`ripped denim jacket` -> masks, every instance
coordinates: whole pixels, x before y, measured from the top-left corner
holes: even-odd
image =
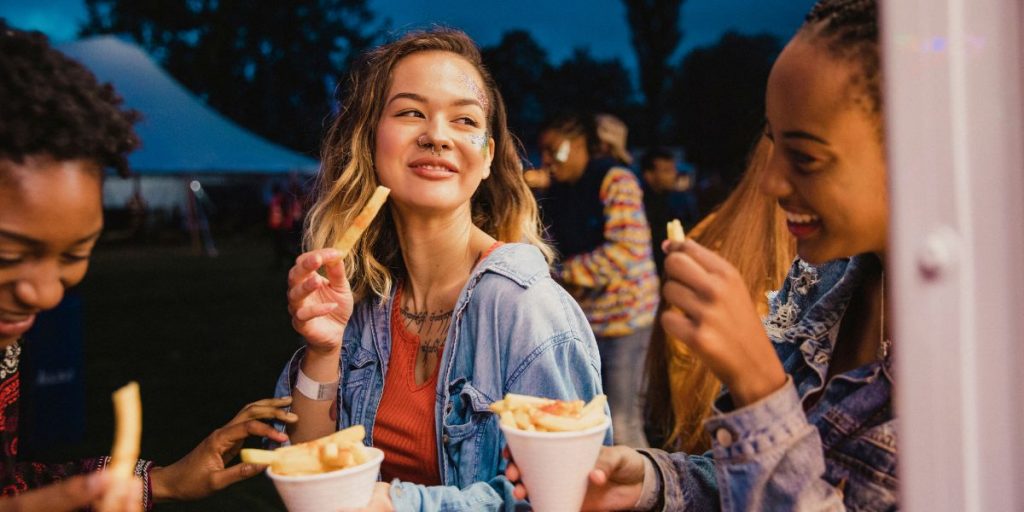
[[[652,450],[644,452],[654,461],[664,510],[712,510],[743,511],[766,510],[893,510],[898,509],[896,427],[891,401],[893,375],[888,350],[878,361],[838,375],[825,382],[839,325],[849,303],[868,272],[879,271],[876,257],[864,255],[816,266],[796,261],[781,289],[769,295],[770,312],[764,324],[789,377],[787,384],[772,395],[738,410],[733,408],[727,394],[716,403],[716,413],[704,424],[712,439],[712,450],[701,456]],[[803,400],[821,390],[820,399],[805,412]]]

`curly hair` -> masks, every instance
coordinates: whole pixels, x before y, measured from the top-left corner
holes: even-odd
[[[855,76],[853,85],[860,88],[869,102],[867,106],[869,112],[880,116],[883,108],[883,101],[881,91],[881,70],[879,46],[878,0],[820,0],[807,15],[801,31],[813,38],[822,39],[829,53],[836,58],[855,63],[860,67],[861,73]]]
[[[128,174],[127,154],[140,145],[132,124],[140,117],[136,111],[121,109],[122,100],[110,84],[100,84],[88,69],[50,46],[46,36],[38,32],[25,32],[10,27],[0,18],[0,99],[0,158],[20,164],[26,156],[46,155],[59,160],[84,159],[91,160],[104,167],[114,168],[123,176]]]

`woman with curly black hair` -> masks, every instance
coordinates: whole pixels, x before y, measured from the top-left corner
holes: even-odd
[[[38,313],[56,307],[66,290],[82,280],[102,228],[102,184],[104,169],[113,168],[123,175],[128,173],[127,154],[140,144],[132,126],[139,114],[121,108],[121,100],[110,85],[99,84],[89,70],[50,47],[44,35],[12,29],[0,18],[0,358],[0,496],[0,510],[58,511],[82,508],[103,499],[105,507],[117,503],[113,510],[142,510],[158,500],[198,498],[257,473],[260,468],[247,464],[224,468],[250,434],[284,441],[287,437],[260,421],[260,417],[295,421],[278,408],[290,400],[264,400],[248,406],[223,428],[216,430],[188,455],[168,467],[154,467],[152,462],[138,461],[135,481],[129,486],[113,482],[101,471],[109,461],[108,456],[59,464],[40,464],[18,458],[18,417],[21,375],[18,370],[23,335],[31,328]]]

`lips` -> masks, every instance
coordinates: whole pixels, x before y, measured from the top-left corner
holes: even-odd
[[[410,169],[419,176],[428,179],[447,179],[459,173],[458,168],[452,163],[444,159],[426,157],[415,160],[409,164]]]
[[[33,324],[36,317],[36,314],[26,315],[9,315],[0,313],[0,338],[10,338],[19,337],[30,329]]]
[[[818,231],[822,226],[820,217],[812,214],[792,212],[784,209],[788,229],[796,238],[801,239],[809,237]]]

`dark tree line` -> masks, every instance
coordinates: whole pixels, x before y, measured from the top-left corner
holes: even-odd
[[[258,134],[296,150],[310,154],[316,154],[323,121],[333,107],[334,85],[356,57],[378,39],[380,27],[374,28],[374,17],[364,0],[293,0],[286,2],[262,2],[255,0],[166,0],[159,2],[141,2],[133,0],[86,0],[88,19],[82,30],[83,35],[103,33],[127,34],[149,52],[178,80],[218,111]]]
[[[639,148],[661,143],[684,148],[687,160],[702,174],[717,174],[730,183],[742,168],[744,159],[763,117],[763,90],[769,68],[781,45],[775,37],[727,34],[713,46],[695,49],[674,63],[672,59],[683,36],[680,26],[682,0],[623,0],[638,62],[639,89],[635,88],[629,70],[617,59],[597,59],[585,48],[578,48],[562,63],[551,62],[547,52],[524,30],[507,31],[498,44],[482,49],[485,61],[497,81],[508,106],[511,128],[529,148],[535,143],[543,119],[565,110],[603,111],[622,117],[630,127],[630,145]],[[218,111],[265,138],[315,156],[325,119],[336,107],[335,88],[355,57],[379,41],[388,24],[377,21],[364,0],[294,0],[290,2],[259,2],[255,0],[168,0],[157,3],[128,0],[86,0],[89,17],[82,30],[83,35],[107,33],[126,34],[153,55],[172,75]]]

